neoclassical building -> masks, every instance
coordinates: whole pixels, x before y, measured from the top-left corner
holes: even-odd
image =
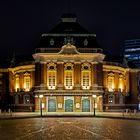
[[[8,106],[18,111],[39,111],[42,105],[43,112],[93,112],[95,106],[97,111],[122,111],[127,108],[132,109],[140,109],[139,105],[140,101],[139,83],[140,79],[139,69],[134,69],[124,66],[120,63],[105,60],[106,55],[103,52],[103,51],[96,41],[96,35],[92,34],[87,31],[77,22],[77,18],[73,15],[63,15],[59,24],[50,31],[41,35],[40,44],[39,48],[36,48],[33,57],[33,61],[25,61],[7,69],[9,80],[9,101]]]

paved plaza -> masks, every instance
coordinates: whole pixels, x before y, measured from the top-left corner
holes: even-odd
[[[140,120],[114,119],[107,118],[79,117],[44,117],[43,118],[39,117],[41,118],[11,119],[6,119],[0,120],[0,139],[3,140],[133,140],[139,140],[140,138],[139,131],[140,133]]]

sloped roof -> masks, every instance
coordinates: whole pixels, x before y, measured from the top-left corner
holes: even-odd
[[[84,28],[78,23],[77,18],[74,14],[63,14],[61,18],[61,22],[47,33],[42,34],[40,41],[40,48],[60,48],[68,43],[72,44],[73,45],[77,47],[75,48],[100,48],[96,40],[96,35],[91,33]]]
[[[51,30],[47,33],[60,34],[58,33],[64,34],[62,33],[67,34],[88,34],[90,33],[77,22],[77,18],[75,14],[63,14],[61,18],[61,22]]]

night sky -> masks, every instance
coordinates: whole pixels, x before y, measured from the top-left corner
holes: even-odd
[[[6,57],[10,57],[14,51],[17,55],[30,54],[34,53],[34,48],[38,47],[41,34],[47,32],[60,22],[60,18],[63,13],[74,13],[77,15],[79,23],[93,34],[94,32],[97,36],[97,40],[99,44],[104,50],[105,54],[121,55],[123,50],[122,45],[123,40],[128,39],[140,38],[140,0],[130,0],[132,1],[126,0],[113,0],[109,2],[108,0],[50,0],[52,1],[44,0],[37,0],[39,1],[31,0],[0,0],[0,49],[1,47],[0,56],[2,58]]]

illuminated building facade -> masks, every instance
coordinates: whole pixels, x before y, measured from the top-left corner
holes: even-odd
[[[53,29],[49,32],[45,34],[42,34],[40,42],[40,47],[35,49],[35,53],[33,55],[33,62],[25,62],[8,69],[9,79],[9,91],[10,99],[13,99],[9,106],[11,106],[16,110],[22,111],[22,110],[26,111],[31,109],[34,111],[40,111],[40,101],[44,112],[89,112],[93,112],[95,106],[97,111],[121,111],[127,108],[134,109],[138,109],[139,100],[138,89],[138,77],[139,69],[134,69],[126,68],[122,65],[117,63],[104,61],[105,55],[102,50],[99,46],[96,41],[96,35],[90,33],[80,26],[78,22],[76,17],[72,15],[62,16],[62,21]],[[42,95],[42,99],[38,98]]]

